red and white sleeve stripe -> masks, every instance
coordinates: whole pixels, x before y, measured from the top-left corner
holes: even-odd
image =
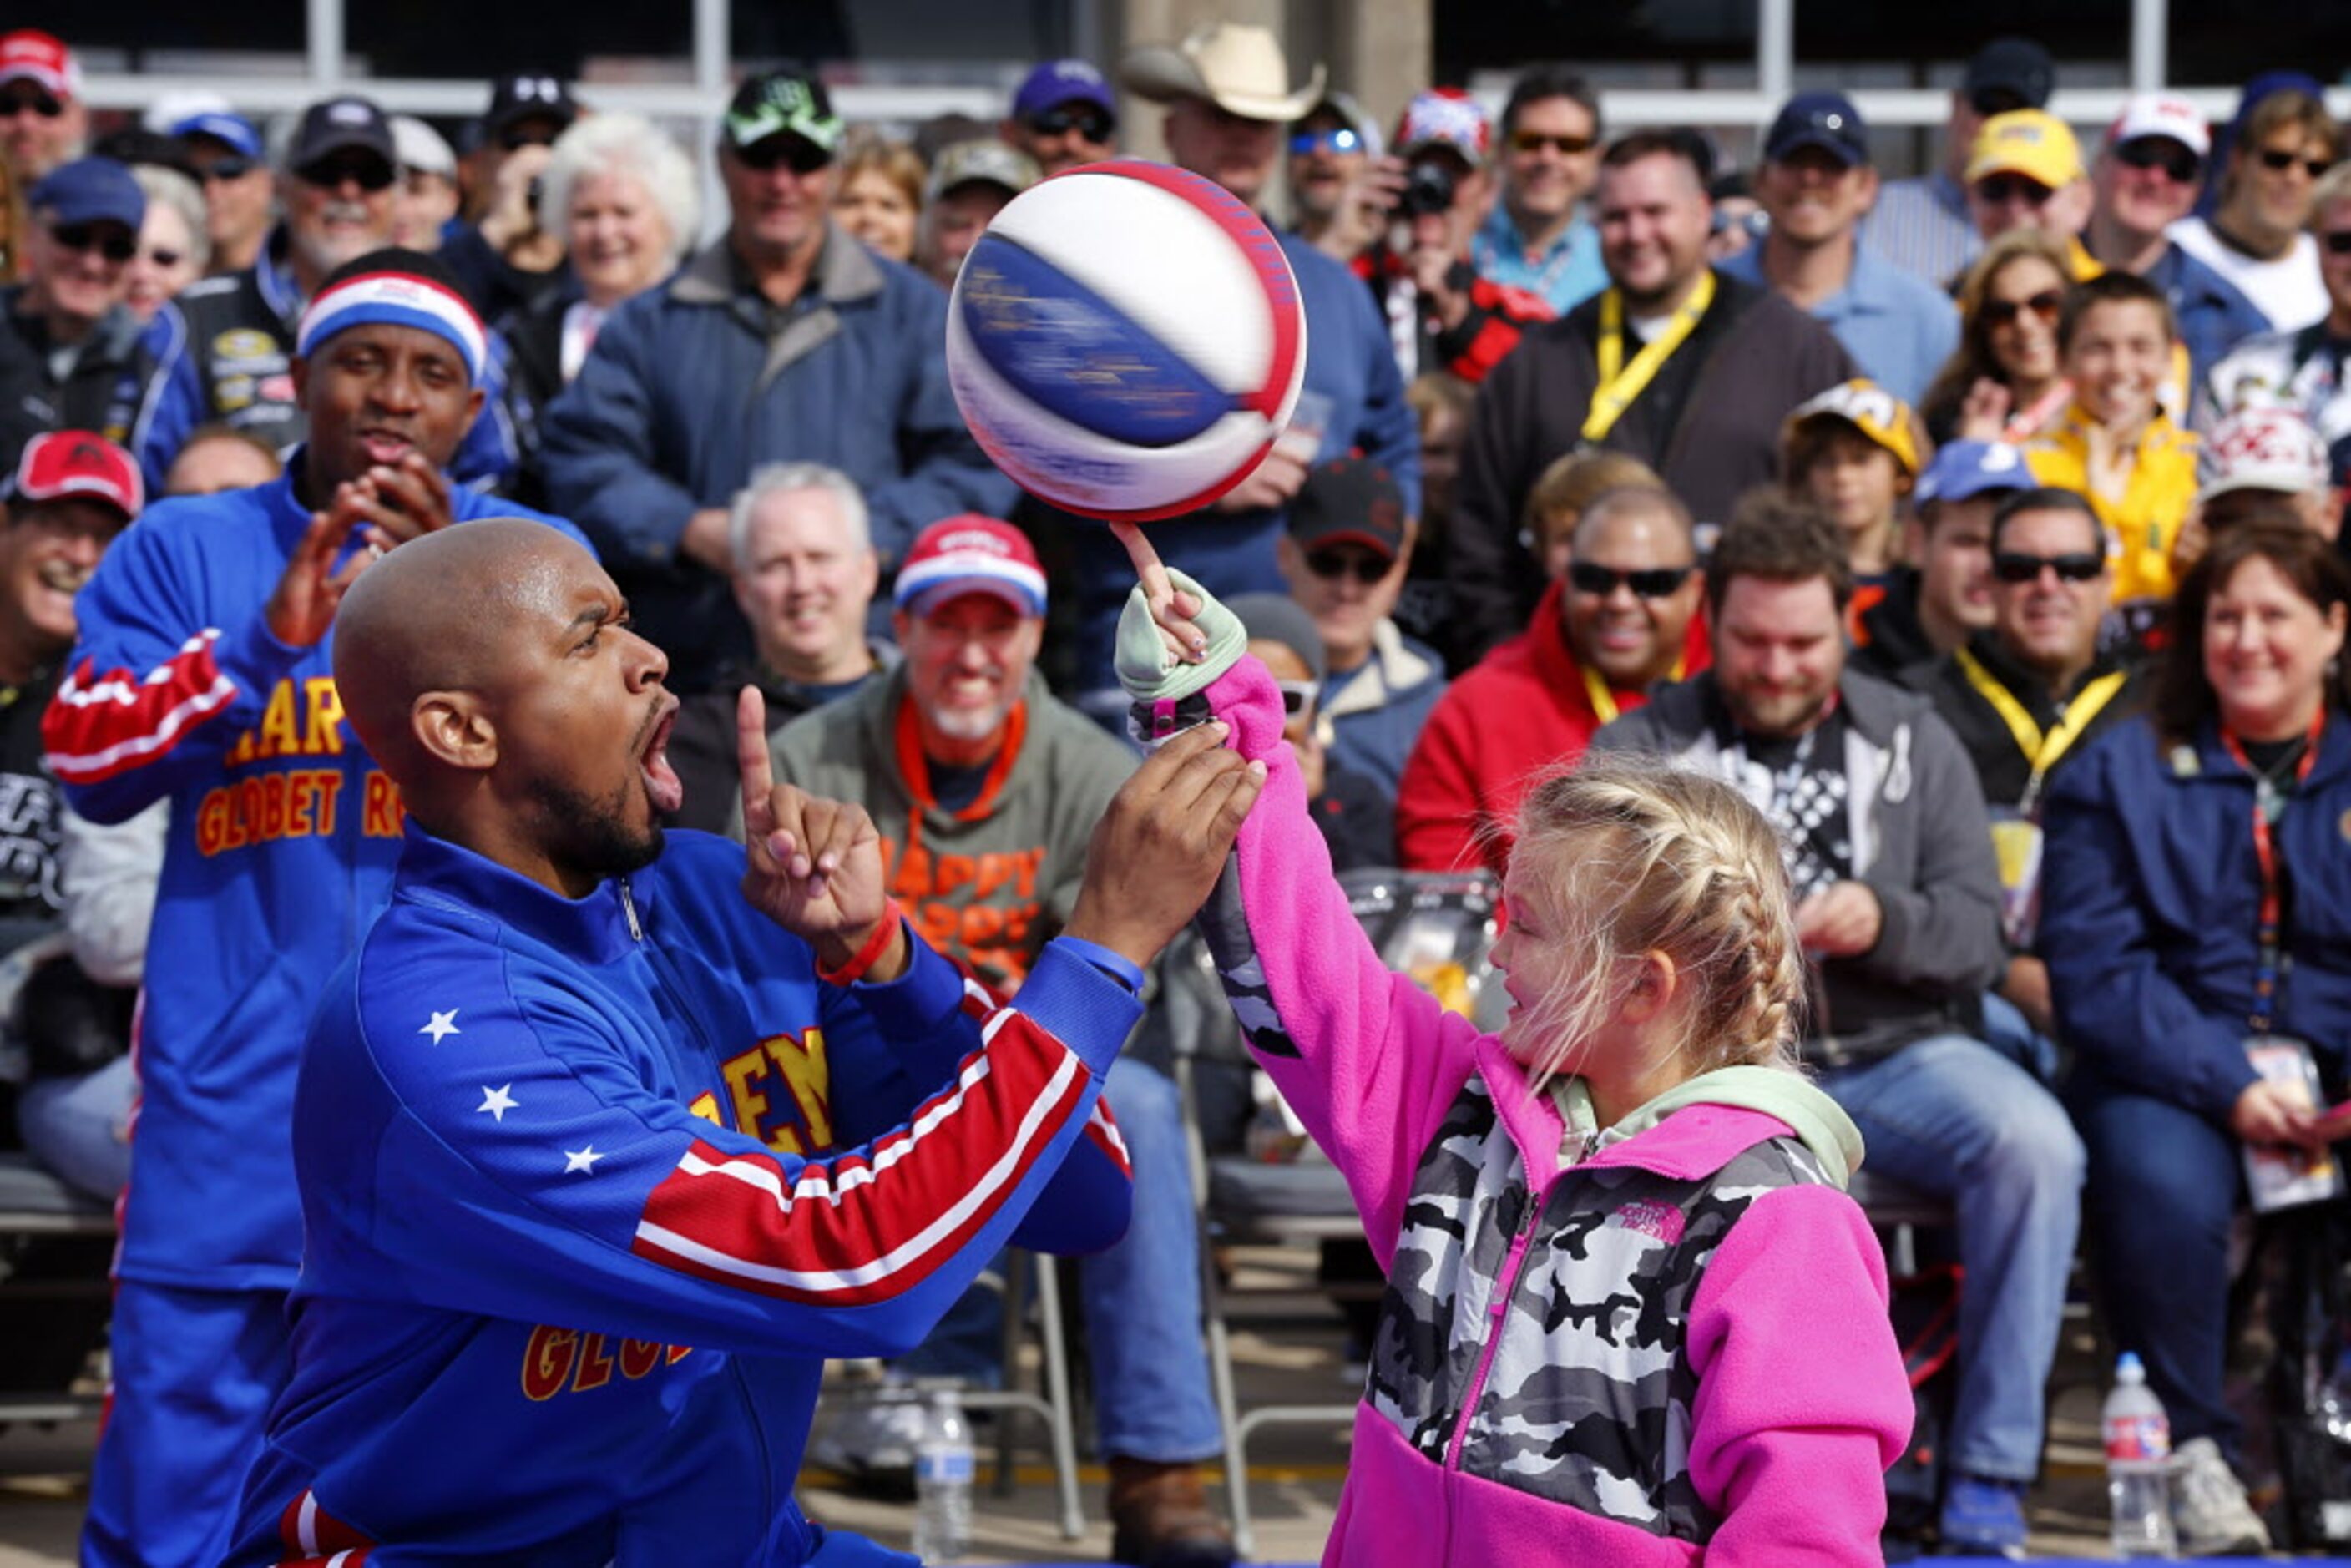
[[[909,1124],[856,1153],[788,1168],[769,1156],[726,1154],[698,1138],[649,1197],[632,1248],[639,1256],[718,1282],[814,1305],[853,1306],[890,1300],[918,1287],[995,1217],[1040,1164],[1056,1135],[1080,1111],[1092,1075],[1082,1059],[1019,1012],[1000,1010],[983,1028],[983,1049],[965,1060],[954,1082],[917,1107]]]
[[[314,1492],[306,1489],[287,1506],[280,1518],[280,1541],[287,1553],[277,1568],[362,1568],[374,1543],[358,1531],[329,1515],[319,1504]]]
[[[236,684],[219,671],[213,652],[221,632],[208,628],[183,643],[172,658],[142,677],[120,667],[99,675],[89,659],[61,683],[41,724],[47,767],[63,782],[79,784],[97,783],[141,766],[166,752],[189,730],[229,705],[237,695]]]

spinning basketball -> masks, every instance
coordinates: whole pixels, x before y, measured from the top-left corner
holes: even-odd
[[[1211,503],[1250,474],[1285,425],[1297,398],[1306,354],[1304,316],[1292,276],[1275,238],[1256,215],[1217,184],[1180,170],[1135,161],[1077,167],[1032,187],[1003,209],[963,265],[950,306],[946,355],[954,394],[973,434],[999,468],[1039,497],[1074,512],[1113,520],[1141,521],[1177,515]]]

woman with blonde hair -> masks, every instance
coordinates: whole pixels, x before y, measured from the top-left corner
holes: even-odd
[[[2063,376],[2056,340],[2057,320],[2074,280],[2071,259],[2064,241],[2036,227],[2011,231],[1990,243],[1965,276],[1958,291],[1961,320],[1959,346],[1920,400],[1919,412],[1938,445],[1955,439],[2018,443],[2040,432],[2062,413],[2072,392]]]
[[[1354,1431],[1351,1472],[1324,1562],[1356,1568],[1443,1562],[1878,1563],[1885,1472],[1909,1432],[1913,1401],[1886,1312],[1885,1263],[1864,1216],[1843,1188],[1863,1151],[1851,1121],[1792,1066],[1804,977],[1778,841],[1764,818],[1727,784],[1646,761],[1596,758],[1539,784],[1521,804],[1504,883],[1510,921],[1492,954],[1511,1002],[1501,1033],[1489,1036],[1381,964],[1333,878],[1282,734],[1282,698],[1230,614],[1121,525],[1142,580],[1120,623],[1118,665],[1146,741],[1209,723],[1267,779],[1200,924],[1252,1051],[1345,1178],[1388,1284]]]
[[[922,157],[908,144],[871,137],[853,143],[841,158],[831,210],[832,218],[848,233],[887,258],[911,264],[914,256],[926,172]]]

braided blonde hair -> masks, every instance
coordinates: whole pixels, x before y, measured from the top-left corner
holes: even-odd
[[[1681,977],[1681,1036],[1674,1049],[1689,1060],[1691,1075],[1738,1063],[1794,1069],[1806,985],[1779,841],[1761,813],[1728,784],[1652,758],[1590,753],[1574,771],[1555,775],[1536,785],[1520,805],[1512,862],[1514,894],[1549,939],[1568,948],[1567,977],[1539,999],[1515,1033],[1535,1045],[1520,1053],[1537,1092],[1555,1074],[1575,1071],[1582,1045],[1614,1011],[1640,974],[1636,959],[1655,950],[1671,958]]]

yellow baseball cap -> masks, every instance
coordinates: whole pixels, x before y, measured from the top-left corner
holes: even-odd
[[[1788,416],[1783,441],[1805,424],[1824,418],[1843,421],[1893,455],[1906,471],[1914,476],[1920,472],[1920,439],[1917,418],[1908,405],[1886,389],[1865,378],[1855,378],[1831,388],[1797,406]]]
[[[2043,110],[2023,109],[1995,115],[1983,121],[1973,145],[1965,177],[1968,184],[1997,173],[2020,173],[2053,190],[2065,186],[2085,176],[2078,141],[2067,124]]]

